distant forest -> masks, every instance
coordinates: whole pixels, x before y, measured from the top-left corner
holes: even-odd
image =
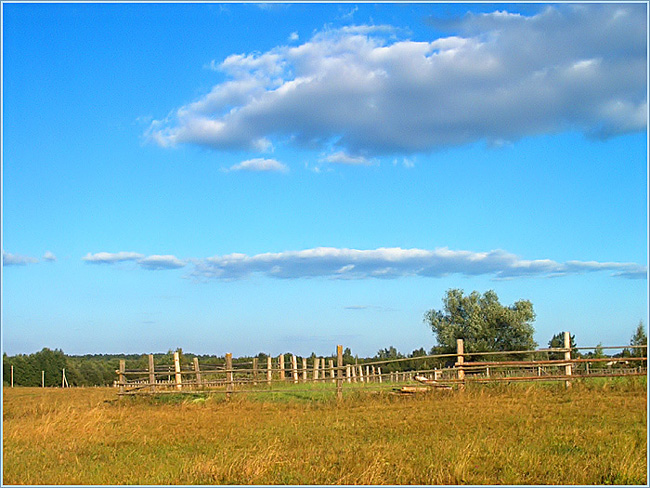
[[[14,386],[41,386],[43,378],[45,387],[61,386],[63,368],[69,386],[110,386],[117,378],[116,371],[119,367],[120,360],[126,360],[126,369],[148,369],[148,354],[104,354],[66,355],[62,350],[45,348],[33,354],[9,356],[3,353],[3,385],[8,386],[11,381],[11,365],[14,368]],[[382,371],[387,372],[440,368],[453,364],[455,358],[418,359],[424,356],[443,353],[440,347],[433,347],[428,351],[423,348],[417,349],[406,355],[401,353],[395,347],[391,346],[385,349],[381,349],[372,357],[361,358],[353,354],[349,347],[344,350],[344,362],[348,364],[400,359],[403,361],[382,365]],[[191,369],[192,358],[197,357],[201,365],[225,364],[225,356],[207,355],[196,355],[179,350],[183,369]],[[154,360],[157,366],[173,365],[173,350],[167,352],[154,354]],[[574,351],[571,357],[607,357],[602,350],[597,350],[584,355]],[[234,367],[252,363],[253,357],[232,358]],[[264,368],[268,355],[263,352],[255,356],[259,361],[260,368]],[[635,351],[625,350],[611,357],[617,357],[635,355]],[[554,338],[548,344],[552,347],[561,347]],[[313,353],[308,358],[310,366],[317,354]],[[324,358],[335,359],[335,353]],[[288,351],[285,355],[286,361],[291,356]],[[571,347],[576,347],[573,336]]]

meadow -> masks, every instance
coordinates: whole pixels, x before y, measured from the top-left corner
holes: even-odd
[[[579,381],[567,390],[562,384],[468,385],[467,390],[439,391],[403,397],[384,392],[347,391],[342,402],[336,402],[333,390],[259,395],[233,395],[229,401],[222,395],[173,395],[118,397],[112,388],[3,388],[3,484],[339,484],[647,484],[647,389],[645,377]]]

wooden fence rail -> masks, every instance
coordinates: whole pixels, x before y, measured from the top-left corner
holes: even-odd
[[[200,365],[197,357],[192,358],[191,364],[182,363],[178,353],[174,353],[173,365],[155,365],[153,355],[148,355],[148,369],[126,369],[124,360],[120,360],[116,384],[120,395],[132,394],[176,392],[187,393],[206,390],[225,393],[229,398],[232,393],[252,392],[300,391],[302,383],[308,390],[316,384],[335,385],[336,397],[341,400],[344,388],[387,389],[402,384],[425,380],[427,384],[463,388],[469,383],[532,381],[564,381],[568,388],[573,380],[591,377],[606,377],[647,375],[647,352],[642,357],[572,358],[568,332],[564,334],[564,347],[524,351],[489,352],[471,353],[465,352],[463,339],[458,339],[456,353],[383,360],[351,364],[345,364],[340,344],[335,358],[315,357],[312,361],[302,356],[300,364],[296,355],[280,355],[274,360],[268,356],[265,367],[259,364],[258,357],[248,362],[233,362],[232,354],[226,353],[224,363]],[[485,360],[490,356],[523,356],[523,360]],[[624,349],[647,348],[647,346],[603,346],[602,349]],[[441,363],[439,368],[423,367],[427,360]],[[410,360],[411,370],[394,371]],[[563,357],[560,359],[548,359],[549,354]]]

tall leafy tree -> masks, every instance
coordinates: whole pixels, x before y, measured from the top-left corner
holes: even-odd
[[[505,306],[500,303],[497,294],[491,290],[481,295],[477,290],[468,295],[459,289],[449,289],[443,300],[444,308],[440,310],[432,309],[425,313],[424,321],[431,327],[439,346],[436,351],[443,353],[451,353],[456,351],[456,339],[463,339],[465,352],[493,352],[521,350],[532,350],[538,346],[533,338],[535,314],[532,303],[527,300],[520,300],[509,306]]]

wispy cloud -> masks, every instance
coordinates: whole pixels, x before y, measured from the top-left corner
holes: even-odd
[[[89,253],[84,257],[82,259],[86,262],[94,264],[109,264],[127,261],[135,261],[144,258],[144,255],[132,252],[120,252],[116,253],[102,252],[93,254]]]
[[[176,269],[184,267],[188,262],[179,259],[172,255],[152,255],[145,258],[143,258],[137,261],[140,266],[146,269],[154,270],[167,269]]]
[[[29,264],[38,263],[38,259],[33,257],[29,256],[7,253],[3,251],[2,256],[3,262],[3,266],[23,266]]]
[[[352,156],[348,154],[343,151],[338,151],[323,157],[318,161],[323,162],[338,164],[368,166],[378,164],[378,161],[375,159],[369,159],[363,156]]]
[[[57,260],[56,256],[49,250],[44,253],[43,258],[46,261],[53,262]]]
[[[227,79],[200,100],[178,108],[168,119],[153,122],[146,133],[149,139],[163,146],[188,143],[224,150],[267,151],[275,145],[287,143],[341,153],[350,158],[398,154],[402,156],[479,141],[499,146],[526,136],[576,129],[592,137],[606,137],[645,129],[647,112],[646,83],[646,25],[645,4],[593,5],[553,5],[532,16],[514,15],[504,12],[467,16],[453,24],[454,36],[416,42],[404,37],[392,26],[351,26],[321,31],[300,45],[280,46],[263,53],[235,54],[208,66],[223,72]]]
[[[407,276],[442,277],[454,274],[469,276],[487,275],[499,280],[529,277],[555,277],[605,271],[612,271],[612,276],[633,279],[647,278],[647,267],[635,263],[583,261],[568,261],[563,263],[548,259],[527,260],[503,250],[480,252],[442,248],[431,250],[420,249],[384,248],[365,250],[342,248],[320,247],[306,250],[259,254],[251,256],[239,253],[203,258],[180,259],[172,255],[153,255],[146,257],[141,254],[130,252],[88,254],[82,260],[91,263],[114,264],[131,260],[144,269],[154,270],[183,268],[189,264],[193,266],[189,276],[199,280],[214,279],[228,281],[243,279],[255,274],[284,279],[296,279],[322,277],[334,279],[394,279]],[[351,306],[350,310],[361,307]]]
[[[619,277],[627,277],[644,272],[645,268],[634,263],[607,263],[574,261],[561,263],[548,259],[526,260],[502,250],[495,250],[488,252],[457,251],[444,248],[432,250],[392,248],[381,248],[372,250],[341,249],[324,247],[299,251],[289,251],[277,253],[267,253],[250,256],[243,254],[233,254],[196,260],[191,275],[200,279],[216,279],[227,280],[240,279],[256,273],[271,277],[288,279],[316,277],[326,277],[338,279],[360,279],[375,278],[388,279],[410,276],[443,277],[452,274],[473,275],[491,275],[497,279],[507,279],[519,277],[545,277],[601,271],[615,271]]]
[[[227,171],[240,171],[263,172],[288,172],[288,167],[282,163],[274,159],[255,158],[255,159],[246,160],[232,166]]]
[[[120,252],[114,253],[104,252],[100,252],[95,254],[88,253],[85,257],[82,258],[85,262],[93,264],[112,264],[132,261],[136,263],[142,268],[150,270],[174,269],[183,268],[188,262],[179,259],[172,255],[151,255],[146,257],[142,254],[133,252]]]

